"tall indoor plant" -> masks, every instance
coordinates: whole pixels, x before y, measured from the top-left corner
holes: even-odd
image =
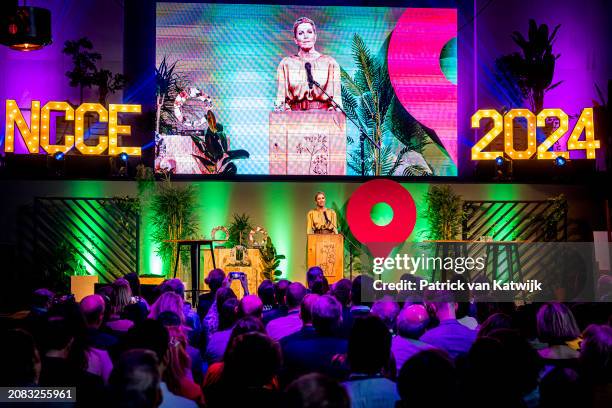
[[[157,248],[157,252],[162,259],[165,273],[172,271],[178,255],[178,247],[176,243],[166,242],[168,240],[176,240],[194,238],[199,229],[196,216],[197,204],[196,189],[191,185],[180,185],[172,182],[168,175],[161,182],[157,184],[155,192],[152,194],[150,208],[151,213],[150,220],[152,227],[152,238]]]
[[[463,216],[463,206],[462,197],[454,192],[449,185],[432,185],[425,197],[426,205],[426,209],[423,215],[426,219],[428,224],[427,237],[432,240],[451,240],[458,239],[461,233]]]
[[[532,111],[537,114],[543,109],[545,93],[559,85],[562,81],[552,84],[556,60],[561,56],[558,54],[554,54],[552,50],[556,35],[561,25],[557,25],[550,34],[549,27],[545,24],[538,25],[534,20],[530,18],[527,39],[518,31],[513,32],[512,39],[520,48],[522,52],[516,52],[496,59],[496,66],[499,72],[514,86],[519,88],[522,98],[529,101]]]

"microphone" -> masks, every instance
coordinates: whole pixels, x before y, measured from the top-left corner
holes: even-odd
[[[312,89],[315,81],[314,81],[311,70],[311,65],[308,61],[307,63],[306,61],[305,66],[307,77],[308,84],[310,89]]]
[[[325,220],[327,225],[328,223],[329,225],[330,221],[326,213],[326,211],[323,211]]]

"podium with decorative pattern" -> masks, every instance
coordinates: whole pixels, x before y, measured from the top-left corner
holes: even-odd
[[[307,260],[308,268],[315,266],[321,267],[325,276],[330,284],[331,284],[343,278],[343,268],[344,242],[342,234],[308,234],[308,255]]]
[[[312,111],[303,111],[271,112],[269,116],[269,174],[274,175],[346,175],[346,120],[343,113],[332,111]]]

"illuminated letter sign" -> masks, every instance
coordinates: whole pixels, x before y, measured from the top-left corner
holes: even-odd
[[[118,124],[118,113],[141,113],[141,105],[123,104],[110,104],[108,111],[100,103],[85,103],[79,106],[76,110],[66,102],[51,101],[45,104],[41,111],[40,101],[32,101],[29,127],[15,100],[6,100],[6,122],[5,152],[14,152],[15,128],[17,128],[27,147],[30,154],[38,154],[41,146],[49,155],[60,151],[66,153],[74,147],[84,155],[100,155],[108,149],[109,155],[116,155],[124,152],[134,156],[141,156],[141,147],[134,147],[118,146],[117,135],[130,135],[131,130],[130,126]],[[51,111],[62,111],[66,120],[75,122],[75,135],[64,135],[64,145],[50,145],[50,129]],[[86,144],[84,139],[85,131],[85,124],[84,117],[88,112],[97,113],[99,122],[108,122],[108,136],[100,136],[96,146]]]
[[[526,160],[532,158],[537,152],[537,159],[546,160],[554,159],[559,156],[569,159],[569,151],[548,151],[568,130],[568,115],[560,109],[544,109],[537,116],[527,109],[512,109],[503,116],[495,110],[485,109],[476,112],[471,119],[471,128],[479,128],[481,119],[490,118],[493,122],[493,127],[472,147],[471,160],[494,160],[505,152],[509,157],[515,160]],[[600,148],[600,142],[595,137],[592,108],[584,108],[568,140],[567,146],[568,150],[585,150],[587,159],[595,159],[595,149]],[[527,123],[527,148],[521,152],[514,149],[513,125],[516,118],[524,118]],[[544,127],[547,117],[555,117],[559,119],[559,127],[543,141],[540,145],[536,147],[536,127]],[[498,151],[483,152],[483,149],[491,143],[502,131],[504,135],[504,152]],[[578,140],[584,131],[585,135],[584,141]]]

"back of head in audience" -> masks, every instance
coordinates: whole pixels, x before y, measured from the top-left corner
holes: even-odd
[[[314,305],[318,300],[320,296],[315,294],[310,293],[305,295],[300,306],[300,318],[305,326],[307,324],[312,324],[313,316],[313,309]]]
[[[150,350],[140,349],[133,349],[122,354],[116,363],[109,379],[109,388],[108,393],[112,401],[112,407],[139,408],[153,408],[159,406],[162,401],[160,385],[160,375],[158,367],[158,360],[154,352]]]
[[[99,328],[103,322],[105,311],[105,303],[103,298],[99,295],[93,294],[95,295],[90,295],[83,298],[80,303],[80,308],[83,314],[86,323],[89,328]]]
[[[478,337],[482,337],[487,336],[493,331],[499,329],[512,329],[512,321],[511,317],[503,313],[494,313],[485,320],[481,325],[478,333]]]
[[[123,310],[126,306],[130,304],[132,295],[130,286],[129,282],[125,279],[119,278],[112,283],[113,290],[111,300],[111,314],[115,315],[119,315]]]
[[[181,299],[184,299],[185,287],[182,281],[177,278],[167,280],[161,284],[160,291],[162,294],[167,292],[171,292],[175,293],[181,297]]]
[[[373,315],[356,318],[351,330],[348,345],[348,360],[351,368],[351,372],[370,375],[380,374],[389,361],[391,350],[391,335],[388,329],[381,319]]]
[[[442,290],[425,291],[425,301],[429,307],[432,307],[437,317],[440,321],[447,320],[451,320],[456,318],[456,311],[458,306],[455,300],[454,292]]]
[[[417,339],[421,337],[425,330],[429,321],[429,316],[424,306],[416,304],[408,306],[401,310],[397,318],[397,332],[402,337],[412,339]]]
[[[265,306],[273,306],[275,303],[275,290],[274,285],[271,280],[267,279],[262,281],[258,288],[258,292],[257,293],[259,297]]]
[[[235,298],[230,298],[225,301],[221,307],[219,311],[219,330],[226,330],[233,326],[237,319],[238,315],[238,311],[239,301]]]
[[[48,289],[44,288],[41,288],[34,291],[32,295],[31,306],[34,308],[43,309],[47,309],[49,308],[54,297],[54,293]]]
[[[581,344],[580,360],[585,374],[590,382],[604,384],[608,384],[612,383],[612,327],[604,325],[593,325],[587,327],[583,336],[584,339]]]
[[[181,321],[179,316],[175,313],[171,311],[165,311],[161,313],[157,316],[157,320],[162,323],[165,327],[180,327],[181,325]]]
[[[311,285],[311,292],[319,295],[323,295],[328,293],[329,291],[329,284],[327,278],[323,276],[319,279],[315,280]]]
[[[159,321],[151,319],[146,319],[146,320],[136,325],[129,330],[123,342],[122,349],[124,350],[137,349],[145,349],[153,351],[156,355],[160,363],[164,362],[168,350],[169,338],[168,329]]]
[[[370,305],[374,299],[375,295],[373,285],[374,281],[373,278],[367,275],[359,275],[353,280],[351,290],[351,301],[353,306]]]
[[[580,333],[576,322],[572,313],[568,307],[561,303],[548,303],[541,306],[537,314],[537,327],[538,337],[540,341],[548,343],[550,345],[556,345],[563,344],[568,341],[576,339]]]
[[[216,293],[216,305],[218,313],[222,312],[221,311],[222,306],[225,302],[226,300],[231,299],[237,299],[236,295],[232,289],[228,287],[223,287],[225,288],[220,288]]]
[[[335,380],[318,373],[311,373],[298,378],[289,385],[286,391],[285,406],[288,408],[317,408],[321,407],[332,408],[350,408],[350,400],[345,388]]]
[[[590,405],[584,400],[581,387],[580,387],[578,374],[573,369],[567,368],[555,367],[542,378],[539,385],[540,397],[540,408],[577,407]]]
[[[228,347],[235,338],[243,334],[252,333],[259,333],[266,334],[265,326],[260,318],[249,316],[247,316],[242,318],[237,321],[233,328],[228,342]]]
[[[256,295],[247,295],[242,298],[239,303],[239,317],[252,316],[252,317],[261,318],[263,311],[263,303],[261,299]]]
[[[396,319],[399,312],[399,306],[390,296],[386,296],[381,299],[375,302],[371,309],[371,313],[381,319],[389,331],[394,331]]]
[[[296,282],[292,282],[288,287],[286,291],[286,302],[288,309],[298,309],[303,299],[307,295],[307,290],[302,283]]]
[[[350,305],[351,297],[351,288],[352,284],[349,279],[341,279],[332,285],[331,293],[340,303],[343,307],[347,307]]]
[[[457,373],[452,361],[444,351],[433,349],[419,352],[406,361],[400,370],[397,382],[397,390],[402,400],[397,404],[398,408],[442,407],[446,406],[450,407],[457,403],[458,387]]]
[[[29,333],[23,330],[18,329],[4,332],[0,344],[0,384],[3,386],[32,386],[38,383],[41,369],[41,359],[33,338]]]
[[[224,360],[223,379],[225,383],[230,389],[237,390],[241,388],[260,388],[269,385],[280,368],[281,362],[280,346],[266,335],[261,333],[251,332],[236,337],[228,347]]]
[[[276,304],[281,305],[285,305],[286,303],[286,296],[288,288],[289,287],[291,283],[289,280],[285,279],[280,279],[280,280],[274,283]]]
[[[149,318],[153,319],[157,319],[160,314],[167,311],[173,312],[175,314],[181,319],[181,323],[185,322],[184,321],[183,304],[183,300],[179,295],[172,291],[167,291],[162,294],[151,307]]]
[[[333,297],[329,295],[324,295],[319,297],[312,307],[312,318],[313,326],[320,335],[332,335],[338,328],[342,319],[342,308],[338,301]]]
[[[221,269],[217,268],[210,271],[208,275],[205,279],[205,283],[209,286],[211,292],[214,293],[221,287],[225,278],[225,272]]]
[[[323,269],[318,266],[312,266],[314,267],[310,267],[307,271],[306,278],[308,289],[312,290],[312,284],[317,281],[322,279],[324,276]]]

